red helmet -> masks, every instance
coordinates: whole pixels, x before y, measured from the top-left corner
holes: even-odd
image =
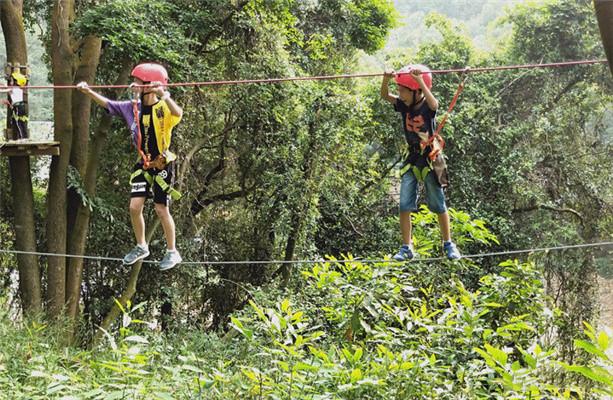
[[[419,84],[411,75],[411,71],[414,69],[419,69],[423,72],[422,74],[423,80],[427,88],[431,90],[432,84],[432,75],[429,68],[423,65],[419,64],[412,64],[404,67],[396,73],[395,80],[397,84],[408,88],[412,90],[419,90],[420,88]]]
[[[168,74],[166,69],[162,65],[154,63],[144,63],[137,65],[132,71],[130,75],[141,80],[144,82],[151,82],[158,81],[164,84],[168,84]]]

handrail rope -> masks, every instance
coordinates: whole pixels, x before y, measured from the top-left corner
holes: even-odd
[[[421,146],[422,150],[431,145],[435,140],[439,140],[440,146],[439,150],[432,150],[429,155],[430,160],[434,161],[438,155],[443,149],[445,145],[445,142],[440,133],[445,125],[455,106],[459,97],[463,90],[466,82],[468,78],[467,72],[469,72],[471,68],[466,68],[462,73],[460,78],[460,82],[452,99],[449,106],[447,111],[440,122],[432,135],[426,140],[421,142]]]
[[[358,73],[356,74],[326,75],[318,76],[308,76],[254,79],[211,81],[171,83],[163,85],[169,87],[187,87],[210,86],[232,85],[262,83],[275,83],[293,81],[324,80],[376,77],[383,76],[383,73]],[[609,62],[604,59],[594,59],[592,60],[582,60],[548,63],[513,65],[489,67],[443,69],[430,71],[430,73],[435,74],[466,73],[477,73],[516,69],[547,68],[594,64],[606,64]],[[25,87],[29,90],[34,89],[76,89],[78,85],[34,85]],[[89,88],[96,89],[125,89],[131,86],[136,87],[146,87],[149,85],[129,85],[89,85]],[[12,86],[6,86],[6,88],[12,88]]]
[[[438,125],[432,137],[431,142],[437,136],[439,135],[446,123],[448,118],[456,105],[457,101],[465,86],[466,81],[468,76],[466,74],[461,80],[458,86],[446,113],[443,117],[441,121]],[[465,74],[468,70],[464,72]]]
[[[300,260],[245,260],[223,261],[188,261],[180,263],[183,265],[237,265],[254,264],[258,265],[265,264],[313,264],[330,262],[334,263],[357,262],[373,264],[382,263],[403,263],[390,259],[366,259],[355,258],[346,260],[334,260],[326,259],[314,260],[310,259]],[[600,242],[558,246],[534,248],[483,253],[463,255],[462,258],[474,259],[506,255],[555,251],[569,249],[596,247],[605,247],[613,245],[613,241]],[[55,257],[77,258],[103,261],[113,261],[122,262],[121,258],[98,256],[67,254],[0,249],[0,253],[11,254],[34,255],[40,256]],[[409,262],[428,262],[445,260],[447,257],[434,257],[430,258],[417,258]],[[159,264],[159,261],[151,261],[147,260],[143,263],[152,264]]]

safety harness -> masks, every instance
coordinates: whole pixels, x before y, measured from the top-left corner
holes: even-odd
[[[428,146],[431,150],[427,158],[428,165],[420,169],[420,168],[409,163],[403,166],[399,172],[400,177],[410,170],[411,170],[419,182],[423,182],[429,172],[433,171],[437,172],[437,177],[442,187],[447,186],[447,181],[445,176],[443,180],[444,171],[446,168],[444,160],[437,161],[437,157],[441,154],[445,146],[445,142],[440,133],[457,102],[458,99],[463,90],[468,77],[467,73],[470,68],[466,68],[463,73],[461,80],[446,113],[440,123],[437,127],[433,135],[420,141],[420,146],[422,154]],[[408,149],[405,155],[408,156]]]
[[[137,150],[143,162],[143,168],[137,170],[133,172],[130,178],[130,185],[136,177],[143,175],[148,184],[152,187],[155,182],[166,194],[168,194],[174,200],[179,200],[182,196],[182,194],[170,185],[158,174],[152,174],[148,171],[151,169],[156,169],[161,170],[165,168],[166,164],[166,159],[163,154],[158,155],[154,160],[151,160],[149,154],[145,154],[142,149],[142,133],[141,129],[138,103],[137,99],[132,99],[134,117],[137,130],[136,140]],[[165,140],[162,139],[163,149],[166,149],[166,145]]]
[[[148,170],[144,169],[139,169],[133,172],[130,178],[130,185],[137,176],[143,175],[148,184],[151,186],[155,183],[167,194],[174,200],[179,200],[182,196],[182,194],[170,185],[158,174],[151,175]]]

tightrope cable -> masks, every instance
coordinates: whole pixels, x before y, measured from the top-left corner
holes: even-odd
[[[209,261],[186,261],[181,263],[181,265],[257,265],[274,264],[278,265],[287,264],[308,264],[331,263],[341,263],[356,262],[373,264],[386,263],[400,263],[390,258],[378,259],[368,259],[353,258],[349,259],[315,259],[293,260],[233,260],[217,261],[213,260]],[[463,255],[462,258],[469,259],[474,259],[508,255],[554,251],[583,248],[606,247],[613,245],[613,241],[601,242],[533,248],[482,253]],[[41,252],[0,249],[0,253],[56,257],[77,258],[100,261],[107,261],[122,262],[122,258],[86,255],[66,254]],[[429,262],[446,260],[446,257],[433,257],[429,258],[417,258],[409,262]],[[159,264],[159,261],[144,260],[145,264]]]

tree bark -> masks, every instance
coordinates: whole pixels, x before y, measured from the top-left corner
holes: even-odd
[[[293,211],[290,224],[290,229],[285,248],[284,260],[289,261],[293,260],[296,247],[304,224],[304,220],[313,200],[314,194],[318,192],[317,187],[320,180],[317,173],[319,160],[319,148],[317,139],[316,126],[317,120],[319,116],[319,110],[317,110],[313,119],[309,124],[309,142],[307,151],[303,154],[309,154],[302,167],[302,181],[304,185],[304,191],[305,195],[299,199]],[[282,278],[279,286],[284,289],[289,283],[294,265],[288,263],[281,266],[280,271]]]
[[[66,179],[71,152],[73,131],[72,116],[72,90],[55,90],[53,95],[54,107],[54,139],[60,142],[60,155],[52,158],[50,170],[47,204],[47,244],[49,252],[63,254],[67,252],[66,243],[67,226],[66,219]],[[54,85],[72,85],[73,57],[69,28],[74,12],[74,0],[55,0],[53,10],[51,24],[51,62],[53,81]],[[60,315],[65,304],[66,258],[59,256],[50,256],[48,260],[48,278],[47,301],[48,313],[52,318]]]
[[[613,1],[609,0],[594,0],[594,4],[601,35],[603,46],[608,60],[611,73],[613,74]]]
[[[89,129],[89,124],[91,109],[91,101],[89,97],[77,92],[75,92],[72,98],[72,110],[73,132],[70,160],[70,165],[74,167],[81,177],[85,176],[85,171],[88,155]],[[89,35],[81,41],[79,49],[77,52],[80,56],[74,79],[75,82],[85,81],[93,83],[100,58],[102,39]],[[67,195],[67,222],[68,232],[72,232],[81,199],[75,189],[69,189]]]
[[[132,266],[128,283],[121,295],[117,300],[125,309],[128,301],[130,301],[136,292],[136,287],[138,279],[142,266],[142,260],[137,262]],[[109,326],[119,317],[121,310],[115,303],[103,320],[93,339],[93,346],[99,344],[100,340],[104,338],[104,332],[109,330]],[[147,225],[148,227],[146,231],[146,239],[147,243],[150,243],[152,237],[160,223],[159,219],[157,219],[153,222],[148,221]]]
[[[95,133],[89,148],[89,153],[83,177],[84,188],[87,194],[91,198],[95,198],[96,192],[97,174],[101,156],[113,118],[109,114],[104,113]],[[80,289],[82,280],[83,262],[84,260],[80,258],[71,258],[68,262],[68,270],[66,286],[66,293],[67,311],[69,318],[75,320],[78,313],[78,306],[80,299]],[[69,238],[69,249],[72,254],[84,254],[85,251],[91,213],[90,209],[79,201],[78,209],[74,225]],[[128,62],[126,62],[120,75],[114,84],[126,84],[129,78],[130,66]]]
[[[98,155],[106,139],[107,132],[110,127],[110,117],[105,115],[102,119],[92,141],[94,146],[88,157],[89,123],[91,111],[91,101],[88,96],[76,92],[72,99],[73,141],[71,150],[70,163],[78,172],[84,182],[89,158],[93,163],[94,176],[97,171]],[[70,254],[84,254],[90,212],[89,207],[83,206],[81,197],[73,190],[67,192],[68,206],[67,224],[68,240],[67,248]],[[93,36],[87,36],[81,47],[81,56],[75,76],[75,82],[85,81],[93,83],[100,57],[102,40]],[[65,300],[67,307],[67,316],[72,320],[76,319],[80,293],[81,278],[84,259],[72,258],[67,261],[68,265],[66,280]],[[84,189],[91,199],[95,194],[95,176],[92,190]],[[77,220],[81,221],[77,228]]]
[[[24,155],[19,157],[9,157],[10,174],[12,185],[12,196],[15,215],[16,248],[21,251],[36,252],[36,235],[35,231],[33,197],[29,157]],[[27,64],[27,49],[23,21],[23,7],[22,0],[13,0],[9,1],[0,1],[0,21],[4,35],[6,49],[7,61],[12,63]],[[42,307],[40,272],[36,256],[21,254],[17,256],[19,273],[19,288],[24,314],[34,314],[40,312]]]

